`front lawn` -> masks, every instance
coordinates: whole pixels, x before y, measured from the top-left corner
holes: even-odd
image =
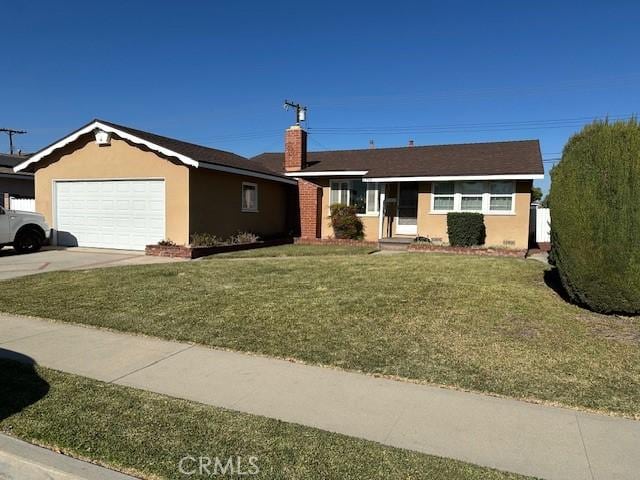
[[[545,266],[537,262],[516,259],[427,254],[382,255],[357,255],[231,260],[221,258],[195,262],[43,274],[1,283],[0,310],[99,326],[280,357],[480,391],[640,416],[640,319],[599,316],[567,303],[545,284]]]
[[[267,418],[234,412],[41,368],[34,372],[31,367],[0,359],[0,431],[57,450],[146,478],[204,478],[327,479],[424,478],[458,480],[492,479],[501,480],[526,478],[456,461],[383,446],[379,444]],[[224,464],[231,456],[245,473],[250,469],[249,457],[256,457],[253,462],[259,470],[258,475],[217,475],[182,475],[178,466],[180,459],[186,456],[217,458]],[[188,460],[183,463],[184,471],[193,471],[196,461]],[[213,462],[209,473],[216,472]]]
[[[366,255],[374,252],[378,249],[371,247],[345,245],[318,245],[290,244],[284,245],[232,252],[217,255],[210,258],[249,258],[266,257],[319,256],[342,255]]]

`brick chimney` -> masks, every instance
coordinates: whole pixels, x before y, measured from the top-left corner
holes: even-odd
[[[284,172],[292,172],[299,171],[305,168],[307,163],[307,132],[298,125],[294,125],[287,129],[285,135]]]

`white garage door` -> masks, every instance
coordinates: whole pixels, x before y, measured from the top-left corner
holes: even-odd
[[[56,181],[56,220],[57,240],[59,245],[122,249],[143,250],[146,244],[154,244],[165,238],[165,186],[163,180],[118,180],[114,181]]]

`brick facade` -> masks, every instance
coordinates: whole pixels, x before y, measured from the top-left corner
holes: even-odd
[[[307,133],[299,126],[292,126],[285,131],[285,144],[284,167],[284,171],[289,172],[300,171],[306,167],[307,147]]]
[[[300,215],[300,237],[306,239],[319,238],[321,233],[321,226],[320,209],[322,202],[322,189],[315,184],[299,178],[298,183],[299,209]]]

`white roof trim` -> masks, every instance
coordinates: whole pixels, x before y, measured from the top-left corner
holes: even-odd
[[[399,182],[422,181],[462,181],[485,180],[527,180],[544,179],[544,174],[497,174],[495,175],[470,175],[448,176],[424,176],[402,177],[389,177],[367,178],[363,179],[363,182],[367,183],[372,182]]]
[[[297,185],[297,181],[293,179],[288,179],[276,176],[258,172],[237,168],[202,162],[200,163],[200,167],[207,169],[248,176],[258,178],[275,181],[293,185]]]
[[[357,171],[329,171],[307,172],[286,172],[284,176],[291,177],[307,177],[330,176],[363,176],[369,172],[365,170],[359,170]]]
[[[120,137],[137,144],[143,145],[154,151],[161,153],[165,155],[177,158],[185,164],[197,168],[199,163],[191,158],[137,137],[118,129],[104,124],[98,121],[95,121],[74,133],[64,138],[43,150],[37,153],[24,162],[13,168],[17,172],[24,169],[30,165],[36,163],[56,150],[63,147],[76,140],[81,136],[87,133],[91,132],[97,128],[107,132],[114,133]]]
[[[274,175],[265,174],[248,170],[203,162],[199,162],[191,158],[115,128],[98,121],[94,121],[89,125],[59,141],[34,155],[22,163],[13,168],[17,172],[24,169],[30,165],[39,161],[57,149],[61,148],[78,139],[79,137],[96,129],[100,129],[107,132],[114,133],[119,137],[130,141],[136,144],[143,145],[152,150],[167,156],[176,158],[185,164],[197,168],[201,167],[214,170],[266,179],[291,184],[296,184],[296,180],[290,180]]]

